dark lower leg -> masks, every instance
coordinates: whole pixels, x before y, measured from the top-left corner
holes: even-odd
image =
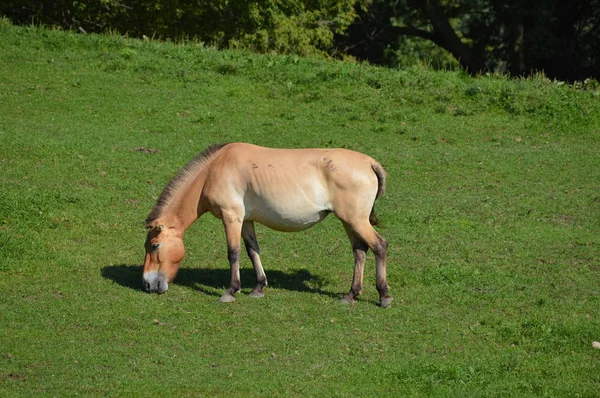
[[[393,299],[389,294],[389,286],[387,282],[386,269],[387,247],[389,243],[377,233],[377,243],[373,250],[376,257],[376,287],[380,296],[381,307],[385,307],[389,305]]]
[[[349,292],[344,298],[350,301],[354,301],[357,296],[361,294],[362,288],[365,261],[366,257],[366,253],[368,249],[367,245],[361,242],[356,242],[353,246],[355,261],[354,271],[352,284]]]
[[[252,291],[250,295],[254,297],[260,297],[264,296],[263,288],[268,285],[267,279],[262,266],[258,252],[247,248],[248,254],[251,260],[256,273],[256,284]]]
[[[226,292],[233,296],[240,290],[240,275],[239,264],[240,248],[239,247],[235,248],[228,248],[228,258],[230,266],[231,275],[230,286]]]
[[[244,222],[242,229],[242,238],[243,238],[247,253],[253,265],[256,275],[257,282],[254,288],[250,294],[253,297],[260,297],[264,296],[263,289],[268,283],[260,258],[260,252],[257,240],[255,235],[253,222]]]

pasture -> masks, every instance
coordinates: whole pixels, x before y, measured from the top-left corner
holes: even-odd
[[[591,347],[600,337],[600,91],[593,81],[571,86],[539,77],[517,80],[427,69],[389,70],[360,64],[215,50],[196,43],[161,43],[104,35],[81,35],[32,27],[16,27],[0,20],[0,396],[345,396],[597,396],[600,389],[600,351]],[[377,307],[374,255],[368,253],[363,293],[353,307],[337,303],[351,285],[354,258],[341,224],[333,216],[303,233],[281,233],[256,225],[262,260],[269,282],[262,300],[248,297],[255,278],[249,258],[242,256],[242,289],[235,303],[223,304],[217,300],[230,281],[223,225],[207,214],[185,234],[186,255],[177,279],[162,296],[140,290],[145,235],[144,220],[167,181],[198,152],[212,143],[242,141],[272,147],[343,147],[366,153],[381,162],[388,172],[387,194],[377,201],[378,231],[389,241],[388,278],[395,301],[387,309]]]

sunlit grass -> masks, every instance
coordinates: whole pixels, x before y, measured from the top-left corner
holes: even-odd
[[[52,395],[279,396],[465,396],[595,396],[600,389],[599,354],[590,344],[600,338],[599,298],[600,274],[600,99],[597,91],[579,90],[540,78],[513,81],[496,75],[473,78],[458,72],[436,72],[426,69],[388,70],[362,65],[211,49],[196,45],[175,45],[129,40],[114,36],[87,36],[34,28],[19,28],[0,22],[0,396]],[[140,290],[144,234],[143,221],[161,190],[180,167],[210,143],[240,140],[275,147],[345,147],[368,153],[382,163],[389,173],[387,194],[377,204],[381,233],[390,241],[388,275],[395,300],[391,309],[377,308],[372,255],[368,256],[364,293],[355,307],[340,306],[337,301],[350,287],[353,257],[343,229],[334,216],[303,233],[283,234],[259,227],[257,232],[269,285],[264,300],[247,298],[254,277],[248,259],[241,260],[243,289],[237,302],[226,306],[216,301],[229,280],[223,231],[219,221],[205,215],[185,236],[187,252],[179,277],[165,295],[148,295]]]

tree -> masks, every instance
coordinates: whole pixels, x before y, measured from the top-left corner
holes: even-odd
[[[241,47],[260,52],[353,56],[376,64],[392,66],[403,65],[410,58],[426,58],[434,64],[447,64],[444,58],[453,57],[462,68],[473,74],[489,71],[507,72],[516,77],[543,70],[549,77],[564,80],[580,80],[590,77],[600,78],[600,0],[237,0],[200,0],[191,2],[184,0],[3,0],[0,4],[0,12],[18,23],[36,22],[86,32],[101,32],[112,30],[135,37],[145,36],[165,39],[194,38],[219,47]]]
[[[134,37],[146,36],[165,39],[194,38],[222,48],[233,46],[248,48],[261,52],[294,53],[302,55],[315,54],[326,54],[332,51],[334,35],[343,31],[351,24],[356,15],[354,7],[355,0],[246,0],[242,1],[222,0],[187,1],[183,0],[4,0],[0,5],[0,12],[18,23],[38,23],[86,32],[104,32],[110,29]]]
[[[335,39],[340,50],[374,63],[391,65],[398,62],[389,55],[398,51],[402,57],[403,38],[410,37],[428,40],[452,54],[464,69],[474,74],[487,70],[507,72],[517,76],[543,70],[549,77],[567,80],[582,79],[589,76],[600,77],[600,0],[564,1],[560,0],[374,0],[366,7],[357,7],[358,17],[345,33]]]
[[[465,5],[458,2],[447,2],[443,5],[439,0],[375,0],[366,8],[358,9],[358,17],[354,24],[350,26],[346,34],[337,38],[342,51],[378,64],[385,59],[385,49],[396,49],[399,43],[398,38],[402,36],[417,37],[428,40],[451,53],[465,69],[473,73],[481,72],[485,66],[478,47],[467,44],[457,27],[464,22],[464,11]]]

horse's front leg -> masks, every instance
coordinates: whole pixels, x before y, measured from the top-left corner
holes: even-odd
[[[230,266],[231,277],[230,286],[219,299],[220,302],[232,302],[236,300],[235,295],[240,289],[240,271],[239,264],[242,223],[243,213],[240,216],[239,212],[223,212],[223,222],[225,229],[228,252],[228,259]]]
[[[264,297],[263,287],[268,285],[267,280],[260,258],[260,252],[255,233],[254,224],[252,221],[244,221],[242,228],[242,235],[249,258],[250,258],[256,273],[257,284],[249,295],[250,297],[259,298]]]

